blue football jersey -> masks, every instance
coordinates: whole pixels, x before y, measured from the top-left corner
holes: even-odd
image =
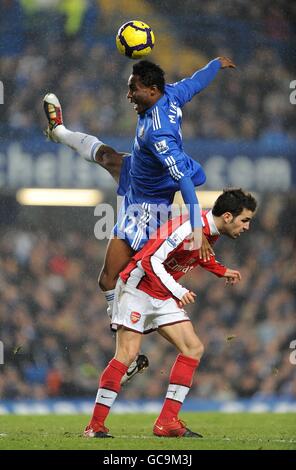
[[[118,187],[117,192],[118,195],[123,196],[127,193],[130,187],[131,181],[130,171],[131,169],[131,155],[129,154],[124,157],[122,161],[121,171],[120,171]],[[205,175],[200,165],[193,159],[189,158],[189,165],[192,175],[192,181],[194,186],[198,186],[202,185],[205,181]]]
[[[214,79],[220,67],[220,61],[215,59],[202,69],[198,71],[191,77],[176,83],[166,85],[164,94],[153,106],[138,116],[138,122],[131,157],[125,157],[121,174],[118,193],[122,195],[127,188],[114,232],[119,238],[125,238],[134,250],[139,250],[163,220],[162,213],[159,217],[157,206],[169,206],[173,201],[176,190],[181,190],[182,196],[190,211],[190,221],[193,228],[202,225],[199,207],[194,188],[204,183],[206,178],[201,165],[185,153],[183,148],[181,127],[182,119],[182,113],[181,108]]]
[[[130,173],[131,179],[128,197],[131,203],[140,203],[144,202],[155,203],[171,203],[175,194],[180,188],[180,180],[185,177],[193,178],[197,173],[202,172],[201,166],[184,152],[181,131],[182,113],[181,108],[212,81],[220,67],[220,61],[216,59],[190,77],[174,84],[165,85],[165,94],[149,109],[139,116],[132,153]],[[204,174],[201,180],[205,180]]]

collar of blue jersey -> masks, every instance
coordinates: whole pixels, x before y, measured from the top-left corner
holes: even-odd
[[[210,230],[210,234],[211,236],[215,236],[220,235],[220,233],[214,221],[213,214],[212,215],[212,210],[209,210],[206,214],[207,222],[208,220]]]
[[[156,103],[151,107],[144,111],[145,112],[140,114],[142,115],[147,114],[151,114],[154,108],[160,104],[161,104],[164,99],[165,99],[165,95],[162,95],[162,97],[158,99]]]

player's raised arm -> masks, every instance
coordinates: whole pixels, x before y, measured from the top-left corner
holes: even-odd
[[[217,74],[220,68],[222,69],[227,68],[237,68],[230,58],[224,57],[217,57],[217,58],[209,62],[206,66],[199,70],[194,73],[191,77],[187,78],[168,86],[174,87],[175,93],[181,107],[185,105],[189,101],[193,98],[193,96],[200,92],[204,89],[213,81]]]

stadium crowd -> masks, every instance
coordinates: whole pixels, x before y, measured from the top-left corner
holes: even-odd
[[[42,228],[34,230],[1,228],[0,247],[0,339],[4,342],[5,365],[1,366],[0,383],[0,399],[92,396],[97,388],[97,379],[106,363],[113,356],[114,339],[110,331],[105,302],[96,281],[99,268],[102,264],[106,244],[90,234],[86,236],[78,230],[61,230],[61,224],[57,219],[57,230],[46,231]],[[244,280],[239,285],[226,288],[224,281],[199,268],[187,278],[186,285],[197,293],[197,300],[190,313],[199,335],[205,346],[205,353],[189,397],[226,399],[240,397],[296,397],[296,367],[289,362],[291,341],[296,339],[295,318],[295,277],[296,273],[295,252],[296,211],[292,196],[276,195],[261,199],[258,212],[249,232],[236,241],[220,239],[215,249],[217,258],[230,267],[240,269]],[[156,332],[145,337],[142,350],[150,359],[150,368],[124,387],[121,397],[130,399],[143,398],[157,399],[165,393],[169,371],[176,353]]]
[[[41,103],[42,96],[50,89],[62,98],[67,126],[74,130],[84,130],[100,137],[111,135],[124,136],[133,135],[136,116],[126,101],[127,81],[132,63],[117,53],[114,43],[114,34],[120,23],[120,12],[106,21],[99,1],[76,1],[76,15],[72,16],[66,7],[71,1],[66,2],[27,0],[6,0],[1,3],[0,30],[0,73],[5,85],[5,100],[10,103],[9,108],[4,107],[0,117],[0,125],[6,135],[26,136],[31,133],[39,133],[44,125]],[[238,70],[228,74],[221,73],[210,89],[204,92],[187,107],[184,122],[184,136],[188,138],[259,140],[272,146],[285,144],[296,138],[293,122],[293,107],[289,102],[292,63],[287,52],[295,41],[295,31],[293,27],[293,7],[290,16],[282,14],[283,1],[277,1],[266,17],[265,9],[245,1],[235,2],[236,8],[229,8],[233,2],[215,2],[207,0],[195,7],[196,2],[188,0],[184,2],[175,2],[176,18],[185,15],[178,28],[168,26],[164,34],[176,36],[179,30],[182,39],[177,40],[180,46],[188,39],[205,60],[221,55],[229,55],[238,65]],[[167,74],[167,82],[183,79],[182,63],[172,64]],[[167,26],[171,20],[166,10],[168,2],[151,2],[159,15],[163,14]],[[230,29],[223,22],[231,21],[232,36],[218,34],[219,23],[223,31]],[[214,33],[209,18],[218,18]],[[198,21],[202,21],[197,28],[188,21]],[[192,63],[192,72],[201,65]],[[239,13],[239,19],[230,13],[235,11]],[[242,35],[241,27],[242,17],[245,21]],[[186,39],[186,31],[191,33]]]

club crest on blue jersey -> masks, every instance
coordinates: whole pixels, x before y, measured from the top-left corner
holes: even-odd
[[[157,142],[154,145],[158,153],[162,154],[169,150],[169,145],[168,147],[167,143],[165,139],[164,140]]]

